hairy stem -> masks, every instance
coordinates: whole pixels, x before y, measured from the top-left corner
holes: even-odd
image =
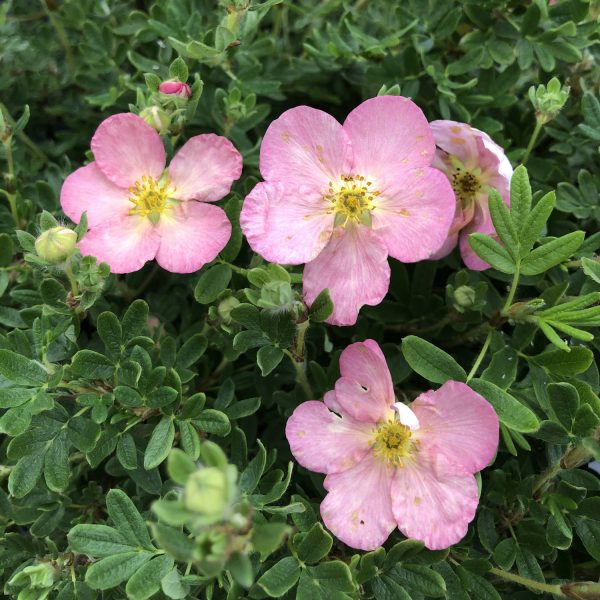
[[[557,584],[546,584],[530,579],[496,568],[491,568],[489,572],[508,581],[510,581],[522,585],[531,589],[556,595],[560,597],[566,597],[561,591],[561,586]]]
[[[541,131],[543,126],[541,122],[537,121],[528,145],[521,163],[523,166],[529,158],[534,146]]]

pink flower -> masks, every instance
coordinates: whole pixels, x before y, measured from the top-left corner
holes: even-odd
[[[269,125],[260,149],[260,170],[265,182],[257,184],[245,200],[240,219],[241,226],[253,250],[269,261],[284,264],[305,264],[303,280],[305,301],[310,305],[324,288],[329,288],[335,311],[328,322],[340,325],[355,324],[361,306],[379,304],[389,288],[390,269],[387,260],[388,255],[404,262],[414,262],[430,257],[446,239],[454,211],[453,193],[446,178],[430,166],[435,148],[432,132],[421,110],[410,99],[394,96],[382,96],[365,101],[349,114],[343,125],[325,112],[304,106],[291,109]]]
[[[473,270],[485,270],[490,266],[477,256],[470,247],[468,237],[470,233],[479,232],[496,237],[488,206],[488,196],[490,188],[496,188],[508,206],[510,199],[510,181],[513,171],[512,167],[504,152],[487,134],[464,123],[446,120],[437,120],[430,124],[434,135],[437,148],[433,165],[445,173],[452,185],[456,198],[456,212],[447,240],[433,258],[442,258],[448,254],[459,244],[461,255],[466,266]]]
[[[165,81],[160,84],[158,88],[159,92],[168,95],[174,95],[186,98],[190,98],[192,91],[189,85],[183,82],[177,81]]]
[[[420,540],[430,549],[443,549],[461,540],[465,535],[478,506],[478,488],[474,473],[489,465],[498,447],[499,425],[495,411],[487,401],[463,383],[448,381],[440,389],[423,393],[409,406],[396,401],[389,371],[380,348],[372,339],[348,346],[340,357],[341,376],[323,401],[308,401],[297,407],[287,423],[286,433],[293,455],[299,463],[310,470],[326,474],[324,486],[328,493],[321,505],[321,516],[327,528],[344,543],[356,549],[372,550],[382,544],[396,527],[408,537]]]
[[[95,256],[99,261],[108,262],[113,273],[126,273],[138,270],[148,261],[154,259],[166,270],[179,273],[191,273],[214,259],[227,243],[231,233],[231,225],[223,209],[211,204],[226,195],[242,170],[242,158],[228,139],[212,134],[203,134],[191,138],[183,145],[165,171],[165,151],[159,134],[137,115],[125,113],[111,116],[100,124],[91,141],[95,161],[77,170],[66,179],[61,190],[61,205],[67,216],[77,223],[86,210],[90,230],[78,245],[82,254]]]

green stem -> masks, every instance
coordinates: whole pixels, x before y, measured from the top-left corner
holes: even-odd
[[[71,287],[71,291],[73,296],[79,296],[79,287],[76,279],[71,267],[68,262],[65,266],[64,271],[69,281]]]
[[[5,154],[6,154],[8,182],[9,187],[13,185],[15,180],[14,171],[14,162],[12,150],[12,137],[10,137],[4,142]],[[4,191],[9,203],[12,216],[17,229],[19,225],[17,208],[16,195],[8,190],[4,190]]]
[[[510,290],[502,310],[504,314],[508,309],[512,305],[518,284],[520,275],[520,266],[518,263],[513,278]]]
[[[543,126],[541,122],[536,120],[536,124],[528,145],[523,158],[521,162],[522,165],[526,165],[525,164],[529,158],[534,146],[541,131]]]
[[[508,581],[510,581],[522,585],[531,589],[556,595],[560,597],[566,597],[561,591],[561,586],[558,584],[546,584],[530,579],[496,568],[491,568],[489,572]]]
[[[248,269],[242,268],[228,262],[224,260],[219,260],[220,263],[229,266],[234,272],[247,277]]]
[[[476,359],[467,377],[467,383],[474,377],[486,353],[491,341],[493,331],[489,331],[482,347],[479,354]]]
[[[289,350],[284,349],[283,351],[285,355],[289,357],[294,367],[296,376],[296,381],[300,386],[303,390],[307,399],[311,399],[314,398],[313,392],[309,382],[306,374],[305,365],[304,361],[299,362]]]
[[[305,353],[305,336],[308,329],[310,325],[310,322],[307,318],[307,320],[297,324],[296,338],[295,345],[295,352],[298,357],[304,359]]]

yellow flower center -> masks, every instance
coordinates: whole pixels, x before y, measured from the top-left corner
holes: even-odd
[[[173,204],[169,202],[169,198],[174,190],[168,177],[157,180],[148,176],[143,176],[140,180],[136,181],[134,185],[127,190],[130,194],[128,199],[134,206],[129,211],[129,215],[138,215],[149,218],[152,222],[156,223],[164,210],[172,208]]]
[[[482,185],[479,177],[471,172],[457,168],[457,170],[453,173],[451,183],[457,199],[463,203],[470,201],[477,192],[481,189]]]
[[[416,442],[411,439],[411,430],[397,420],[392,419],[385,422],[379,423],[375,430],[375,436],[372,443],[374,454],[382,459],[391,467],[404,467],[403,460],[411,454],[415,448]]]
[[[356,223],[360,222],[370,226],[370,212],[374,207],[374,200],[380,193],[371,189],[372,182],[366,180],[365,177],[359,175],[353,176],[349,176],[341,175],[341,182],[336,185],[332,182],[329,183],[328,193],[323,196],[324,200],[331,205],[330,212],[335,214],[335,226],[341,225],[344,226],[349,223]]]

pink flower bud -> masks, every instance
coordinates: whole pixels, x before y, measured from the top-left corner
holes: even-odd
[[[189,85],[183,82],[177,81],[165,81],[160,84],[158,89],[161,93],[169,95],[175,95],[180,97],[189,98],[191,95],[192,91]]]

